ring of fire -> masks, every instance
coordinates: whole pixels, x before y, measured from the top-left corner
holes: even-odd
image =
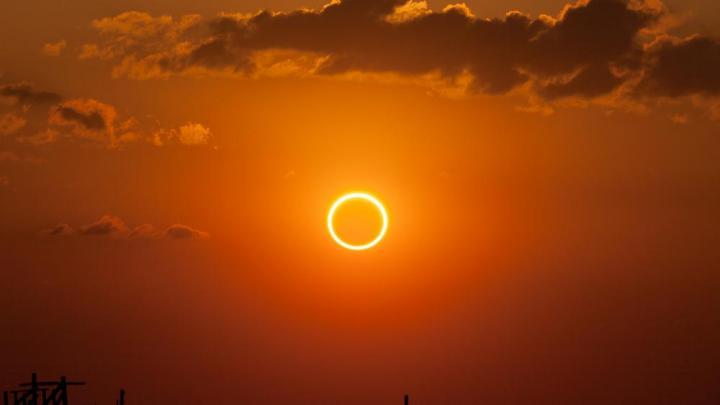
[[[388,227],[388,216],[384,207],[380,201],[371,195],[360,192],[352,192],[341,197],[332,204],[327,216],[327,226],[330,234],[336,243],[345,248],[351,250],[366,250],[374,246],[384,238]],[[365,244],[359,245],[350,244],[342,240],[336,233],[334,227],[334,216],[339,207],[349,201],[358,199],[368,201],[376,207],[382,218],[382,226],[380,231],[376,237],[371,241]]]

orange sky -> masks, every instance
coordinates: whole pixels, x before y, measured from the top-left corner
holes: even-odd
[[[0,364],[0,388],[7,389],[36,371],[45,379],[63,374],[90,382],[75,397],[89,403],[108,403],[123,386],[131,403],[394,404],[408,391],[419,404],[709,404],[716,400],[720,357],[719,242],[720,116],[720,14],[712,1],[626,3],[621,0],[594,0],[564,8],[563,1],[475,1],[444,11],[445,3],[345,0],[322,10],[323,1],[161,2],[11,2],[0,16]],[[392,221],[386,238],[372,250],[351,253],[334,244],[325,227],[326,211],[336,197],[356,189],[370,192],[385,202]],[[261,8],[285,13],[255,15]],[[530,13],[504,16],[509,9]]]

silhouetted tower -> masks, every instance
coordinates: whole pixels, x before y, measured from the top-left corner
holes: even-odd
[[[404,397],[404,405],[409,405],[409,395],[405,394]]]

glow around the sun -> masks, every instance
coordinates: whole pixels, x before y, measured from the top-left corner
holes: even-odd
[[[327,216],[327,226],[331,236],[339,245],[347,249],[359,251],[371,248],[379,243],[384,237],[387,231],[388,225],[388,215],[385,208],[379,200],[373,196],[369,194],[361,192],[354,192],[343,195],[332,204]],[[334,216],[339,207],[350,200],[364,200],[370,202],[376,207],[382,218],[382,226],[380,231],[376,237],[371,241],[365,244],[359,245],[350,244],[342,240],[336,233],[334,227]]]

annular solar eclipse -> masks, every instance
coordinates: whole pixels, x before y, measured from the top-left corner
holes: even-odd
[[[331,236],[336,243],[346,249],[358,251],[370,249],[378,244],[384,237],[388,228],[388,215],[386,209],[380,201],[372,195],[362,192],[353,192],[344,195],[335,201],[329,209],[327,217],[327,224],[328,230]],[[334,218],[337,211],[343,204],[354,200],[363,200],[369,202],[376,208],[382,219],[382,223],[381,228],[373,240],[364,244],[351,244],[342,239],[336,232],[334,224]]]

